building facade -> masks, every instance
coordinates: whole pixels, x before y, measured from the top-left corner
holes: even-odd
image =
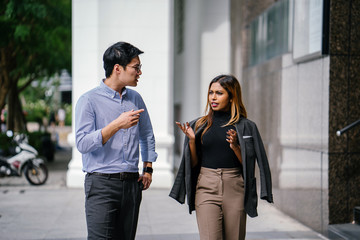
[[[359,39],[359,28],[356,24],[359,19],[359,9],[360,5],[358,1],[296,0],[286,0],[278,1],[272,0],[260,1],[231,0],[232,65],[232,72],[241,78],[246,106],[252,119],[257,122],[265,142],[272,170],[275,205],[283,211],[319,232],[327,234],[329,224],[351,223],[353,219],[353,208],[360,205],[360,127],[354,128],[338,138],[336,131],[357,120],[360,116]]]

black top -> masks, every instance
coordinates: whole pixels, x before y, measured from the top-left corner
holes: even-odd
[[[202,153],[202,167],[213,168],[211,169],[224,168],[234,168],[241,167],[241,165],[233,150],[230,147],[230,143],[226,142],[227,136],[226,132],[230,129],[236,129],[232,125],[223,127],[228,123],[231,117],[230,112],[214,111],[213,122],[212,126],[209,128],[203,136],[201,147]]]

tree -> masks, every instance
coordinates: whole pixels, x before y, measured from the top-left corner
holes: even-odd
[[[63,69],[71,70],[71,0],[2,0],[0,7],[0,31],[1,35],[0,40],[0,111],[6,104],[8,105],[7,128],[16,131],[22,131],[26,130],[25,118],[23,113],[19,95],[23,90],[29,86],[33,80],[40,78],[49,77]],[[19,79],[25,79],[24,84],[19,84]]]

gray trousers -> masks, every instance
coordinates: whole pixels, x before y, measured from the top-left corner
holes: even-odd
[[[202,240],[244,240],[246,231],[246,214],[244,208],[244,182],[240,170],[236,168],[214,169],[206,168],[202,167],[198,178],[195,201],[195,206],[200,238]]]
[[[130,180],[123,180],[101,176],[87,174],[85,178],[85,207],[88,236],[89,240],[111,239],[116,240],[134,240],[138,221],[139,209],[142,197],[142,191],[139,183],[136,179]]]

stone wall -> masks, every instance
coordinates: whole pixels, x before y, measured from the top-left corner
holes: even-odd
[[[329,224],[348,223],[353,220],[353,208],[360,205],[360,126],[356,127],[339,137],[335,134],[337,130],[344,127],[360,118],[360,28],[358,24],[360,21],[360,2],[353,0],[339,0],[330,2],[330,89],[329,114]]]

